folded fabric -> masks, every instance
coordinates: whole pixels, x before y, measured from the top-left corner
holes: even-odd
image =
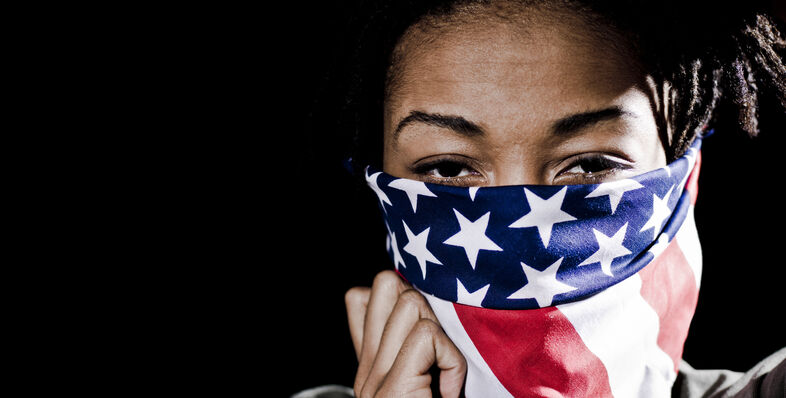
[[[367,182],[378,196],[388,234],[388,253],[397,272],[426,296],[446,332],[468,360],[468,372],[465,390],[468,397],[591,396],[644,397],[669,397],[680,363],[682,349],[697,301],[701,271],[701,252],[693,217],[699,171],[701,138],[697,138],[685,155],[662,168],[634,177],[595,185],[466,187],[432,184],[392,176],[370,167],[366,171]]]

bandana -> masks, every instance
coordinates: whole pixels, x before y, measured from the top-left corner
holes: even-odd
[[[445,331],[467,360],[468,368],[465,391],[467,397],[595,396],[638,397],[669,397],[697,301],[701,271],[701,253],[693,216],[700,162],[701,137],[696,139],[685,155],[662,168],[627,179],[592,185],[529,185],[468,188],[434,184],[394,177],[368,166],[365,179],[377,195],[388,231],[387,248],[396,271],[426,297]]]

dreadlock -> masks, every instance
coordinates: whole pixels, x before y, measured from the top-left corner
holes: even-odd
[[[781,34],[776,21],[767,15],[765,5],[754,2],[745,6],[715,7],[705,1],[691,2],[691,6],[678,6],[678,2],[600,1],[587,3],[595,11],[604,16],[613,28],[620,30],[631,37],[638,49],[637,55],[645,65],[646,71],[657,79],[671,84],[670,105],[674,108],[667,123],[674,129],[666,150],[667,158],[674,159],[683,153],[698,133],[718,123],[717,109],[722,106],[728,111],[736,113],[734,123],[738,129],[752,136],[759,134],[759,99],[774,100],[782,113],[786,106],[786,64],[783,59],[786,42]]]
[[[643,68],[662,88],[660,95],[666,99],[671,110],[659,126],[669,161],[681,156],[697,135],[717,124],[719,107],[736,114],[733,120],[738,129],[752,136],[759,134],[760,101],[774,101],[781,115],[786,109],[786,64],[784,60],[785,41],[777,21],[767,15],[765,6],[748,0],[745,6],[718,6],[708,1],[604,1],[570,0],[555,1],[503,0],[529,6],[561,7],[584,16],[594,26],[615,33],[612,38],[627,38],[630,42],[620,47],[633,48]],[[383,103],[396,43],[408,27],[427,17],[434,18],[451,16],[461,6],[483,6],[498,2],[493,0],[386,0],[372,4],[366,2],[352,28],[360,32],[356,41],[349,48],[349,54],[338,58],[349,63],[349,68],[339,66],[338,70],[349,73],[333,75],[326,96],[344,99],[332,107],[320,102],[315,116],[320,127],[335,122],[334,128],[343,134],[342,148],[351,148],[343,157],[351,157],[354,170],[358,177],[366,164],[381,165]]]

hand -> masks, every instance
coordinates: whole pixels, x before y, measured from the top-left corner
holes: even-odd
[[[355,287],[349,290],[345,297],[351,336],[359,364],[354,386],[355,396],[359,398],[381,397],[431,397],[431,378],[429,370],[435,363],[440,370],[440,393],[445,398],[459,397],[466,373],[466,361],[457,348],[441,328],[435,315],[424,297],[392,271],[383,271],[375,277],[372,288]]]

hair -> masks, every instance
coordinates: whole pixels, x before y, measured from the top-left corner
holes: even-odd
[[[477,10],[502,2],[531,8],[569,11],[581,17],[595,33],[602,32],[621,51],[633,51],[639,64],[661,89],[659,95],[668,102],[670,113],[658,125],[669,161],[681,156],[696,136],[717,124],[720,119],[718,109],[731,114],[731,121],[740,130],[752,136],[759,134],[760,102],[771,101],[782,116],[786,108],[786,68],[784,60],[786,41],[780,32],[779,22],[767,15],[766,5],[749,0],[743,5],[719,5],[709,1],[602,1],[568,0],[547,1],[515,0],[384,0],[364,4],[350,29],[358,32],[356,39],[350,42],[346,55],[336,58],[347,64],[339,63],[329,78],[330,83],[322,95],[337,102],[318,101],[311,121],[321,129],[340,133],[329,138],[340,145],[343,159],[349,158],[354,173],[360,177],[366,164],[381,166],[383,134],[383,109],[388,87],[395,82],[398,61],[397,44],[410,27],[425,21],[433,26],[436,22],[470,16]]]

